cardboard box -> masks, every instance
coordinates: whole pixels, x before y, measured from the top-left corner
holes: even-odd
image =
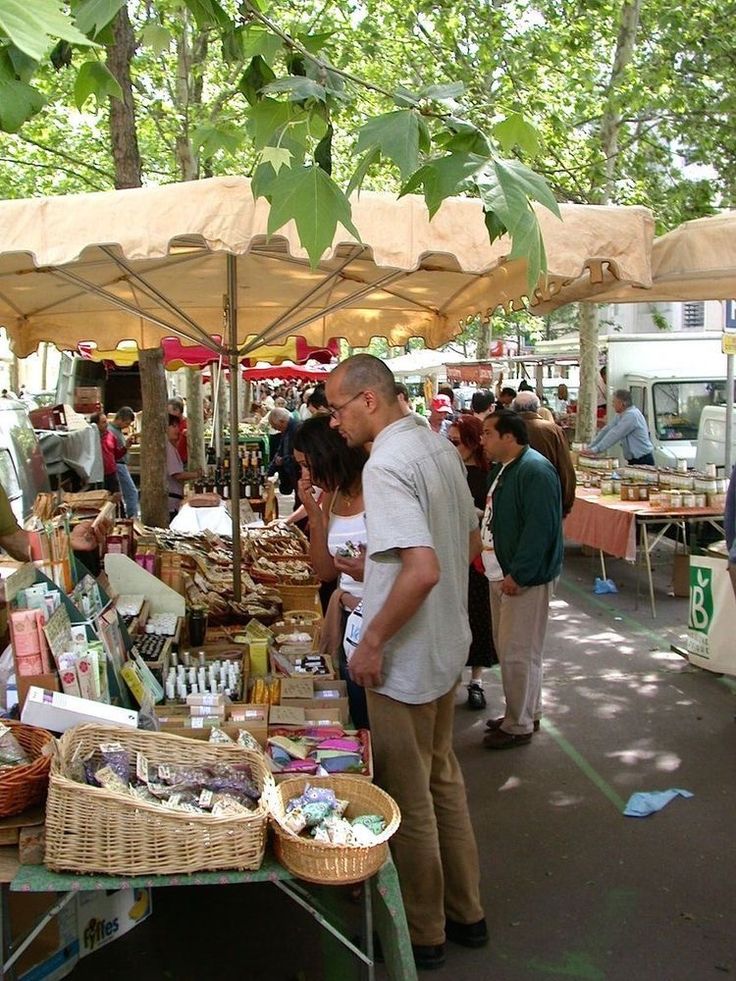
[[[674,553],[673,560],[672,589],[674,597],[689,597],[690,583],[690,555],[685,553]]]
[[[374,776],[374,768],[371,739],[369,730],[359,730],[365,743],[365,752],[366,772],[348,774],[357,778],[373,782]],[[303,727],[284,725],[273,725],[269,725],[268,736],[272,735],[272,730],[276,729],[281,733],[287,731],[289,735],[295,737],[303,733]],[[275,782],[279,783],[298,774],[277,772],[272,770],[272,775]],[[310,775],[309,780],[318,782],[327,778],[323,777]],[[345,730],[345,736],[353,736],[357,735],[357,730]]]
[[[173,705],[157,706],[155,710],[162,730],[182,737],[208,741],[212,728],[218,727],[236,740],[240,729],[249,731],[262,747],[266,745],[268,722],[268,706],[245,703],[231,703],[228,710],[238,716],[234,719],[227,718],[216,726],[204,726],[204,720],[191,717],[187,706]]]
[[[58,692],[54,692],[33,686],[28,691],[21,718],[24,723],[41,727],[57,733],[62,733],[75,725],[87,723],[98,723],[138,728],[138,712],[132,709],[127,709]]]
[[[78,898],[78,908],[77,921],[79,956],[83,958],[123,936],[150,916],[152,911],[152,897],[150,888],[136,888],[134,889],[120,889],[112,892],[94,891],[80,892]]]
[[[23,709],[29,689],[35,687],[54,692],[60,692],[61,688],[58,673],[54,672],[53,673],[16,677],[16,685],[19,705],[21,710]]]
[[[75,967],[79,958],[79,947],[77,937],[77,905],[73,899],[55,918],[48,923],[15,965],[16,976],[22,981],[56,981],[67,976]],[[58,898],[53,894],[11,893],[9,895],[10,931],[13,945],[25,937]]]
[[[270,653],[270,661],[271,673],[284,677],[308,678],[312,677],[325,680],[333,680],[337,678],[337,674],[333,660],[329,655],[323,655],[327,669],[327,674],[312,675],[296,671],[296,661],[304,655],[291,655],[272,649]]]
[[[316,725],[323,724],[332,725],[341,723],[340,710],[337,706],[315,708],[286,705],[270,706],[269,715],[269,725],[284,726],[294,726],[302,728],[308,723]]]
[[[281,684],[281,706],[288,707],[298,707],[317,710],[337,708],[339,712],[339,719],[343,724],[347,724],[349,720],[349,708],[346,682],[341,680],[329,680],[321,677],[313,678],[300,676],[292,678],[284,678]],[[326,695],[336,691],[337,695]]]

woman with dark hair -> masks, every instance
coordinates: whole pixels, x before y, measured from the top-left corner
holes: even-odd
[[[309,518],[310,559],[317,575],[324,582],[337,581],[336,588],[330,599],[325,615],[321,646],[322,651],[339,657],[341,675],[347,683],[351,718],[357,728],[368,728],[365,690],[352,682],[348,674],[344,640],[348,615],[358,608],[363,594],[363,569],[367,537],[362,486],[362,470],[369,456],[362,447],[350,447],[331,425],[329,415],[317,414],[303,422],[294,437],[293,456],[302,469],[297,491]],[[314,486],[325,492],[318,502],[313,493]]]
[[[468,613],[472,637],[467,664],[471,669],[471,679],[468,688],[467,708],[481,710],[487,705],[483,689],[483,668],[489,668],[498,661],[492,637],[490,610],[489,584],[484,572],[479,571],[471,564],[469,571],[468,600]],[[468,484],[480,519],[483,515],[486,501],[488,465],[481,446],[482,423],[478,417],[464,414],[455,419],[448,431],[448,437],[455,446],[466,468]]]

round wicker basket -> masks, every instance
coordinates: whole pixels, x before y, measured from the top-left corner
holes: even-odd
[[[11,728],[13,734],[32,761],[28,764],[9,768],[0,772],[0,817],[7,817],[21,813],[29,807],[43,802],[47,795],[51,755],[43,753],[44,747],[53,741],[53,735],[46,730],[10,720],[3,720],[3,724]]]
[[[351,801],[345,815],[348,819],[364,814],[379,814],[386,820],[386,827],[371,846],[350,846],[319,842],[293,834],[282,826],[287,802],[303,793],[307,786],[315,780],[308,776],[289,778],[274,787],[271,803],[271,824],[274,834],[274,848],[277,859],[298,878],[315,883],[348,884],[365,880],[377,872],[388,858],[388,842],[399,826],[401,818],[398,807],[390,796],[363,778],[346,775],[334,775],[319,779],[318,786],[332,789],[338,798]]]

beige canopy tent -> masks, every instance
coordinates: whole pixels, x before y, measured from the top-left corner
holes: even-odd
[[[555,295],[542,299],[534,312],[545,314],[570,302],[617,303],[694,301],[701,300],[724,300],[736,298],[736,211],[729,211],[714,216],[688,221],[654,240],[652,247],[652,280],[650,285],[621,282],[594,284],[590,277],[582,277],[561,287]]]
[[[538,211],[548,258],[548,276],[528,298],[526,261],[509,259],[509,239],[489,244],[480,201],[463,198],[448,199],[430,223],[423,199],[365,192],[353,200],[353,217],[361,242],[340,227],[317,267],[311,269],[292,222],[268,237],[268,203],[254,200],[247,178],[229,177],[166,186],[0,203],[0,323],[7,328],[15,354],[25,356],[45,340],[71,350],[81,341],[94,341],[100,349],[112,349],[123,340],[134,340],[140,349],[157,347],[166,335],[226,353],[231,365],[231,386],[237,386],[237,359],[263,346],[299,335],[318,348],[337,335],[360,347],[380,335],[396,346],[417,335],[436,348],[458,333],[465,317],[497,308],[519,309],[527,302],[534,308],[582,277],[601,286],[618,282],[640,286],[650,285],[651,214],[644,209],[562,205],[562,222],[543,208]],[[236,445],[232,440],[233,510],[237,514]],[[237,431],[237,392],[233,392],[231,430]],[[233,523],[234,549],[239,548],[239,528]],[[212,340],[215,333],[227,338],[222,347]]]

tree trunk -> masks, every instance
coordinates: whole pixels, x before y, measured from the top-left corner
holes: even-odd
[[[166,488],[166,428],[167,414],[166,405],[167,395],[162,348],[140,351],[139,363],[140,367],[143,410],[140,457],[141,461],[141,516],[145,524],[166,527],[168,523],[168,508]]]
[[[201,368],[186,368],[187,425],[188,470],[194,470],[205,466],[204,441],[203,406]]]
[[[20,365],[19,360],[15,354],[12,354],[8,367],[9,389],[17,395],[19,393],[20,383]]]
[[[606,102],[600,125],[601,148],[604,161],[604,175],[602,186],[594,191],[591,201],[598,204],[609,204],[614,194],[621,118],[618,105],[618,91],[634,51],[639,22],[641,0],[624,0],[621,8],[619,30],[614,58],[606,94]],[[581,442],[590,442],[596,431],[597,381],[598,377],[599,323],[598,308],[592,304],[582,302],[579,306],[580,340],[580,377],[576,431],[576,439]]]
[[[139,362],[142,394],[143,420],[141,438],[141,516],[145,523],[165,527],[168,523],[168,511],[166,481],[166,401],[167,395],[161,347],[148,351],[140,351]],[[122,88],[122,100],[110,99],[110,129],[116,188],[140,187],[142,183],[142,169],[137,137],[137,131],[130,66],[136,47],[134,32],[128,16],[127,7],[123,6],[113,22],[113,43],[107,47],[107,65]],[[154,461],[162,461],[160,465],[153,465]]]
[[[122,99],[109,99],[111,146],[116,178],[115,183],[116,188],[141,187],[141,162],[138,144],[134,102],[130,70],[130,63],[135,53],[136,45],[135,37],[125,4],[112,22],[113,43],[107,47],[107,66],[122,88]]]
[[[484,360],[489,357],[491,334],[491,324],[490,319],[482,319],[479,326],[476,345],[476,352],[475,356],[477,360]]]
[[[576,442],[590,443],[595,436],[597,425],[597,387],[599,342],[598,329],[598,313],[596,305],[589,303],[580,303],[579,308],[580,362],[580,382],[576,418]],[[584,378],[588,380],[588,384],[583,383]]]

